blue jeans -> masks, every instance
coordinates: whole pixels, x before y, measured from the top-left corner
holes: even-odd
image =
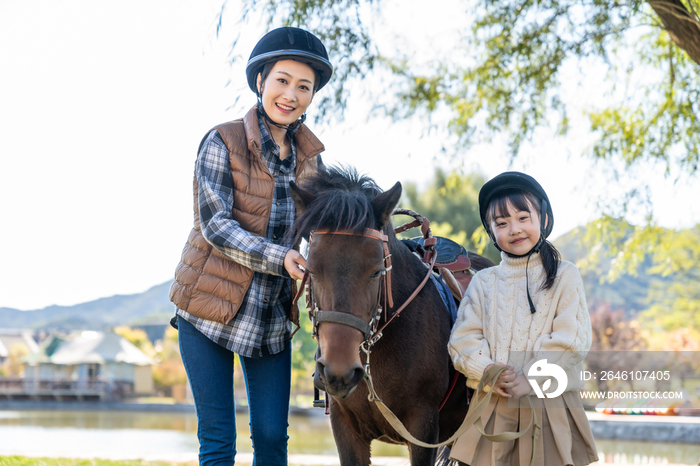
[[[198,422],[199,456],[200,465],[235,465],[236,443],[235,409],[233,383],[234,353],[210,340],[184,319],[178,318],[180,352],[193,394]],[[280,353],[259,358],[240,357],[246,385],[249,409],[251,436],[254,452],[254,465],[265,466],[287,466],[287,436],[291,375],[291,344],[286,349]]]

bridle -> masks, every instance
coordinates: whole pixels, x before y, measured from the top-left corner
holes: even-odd
[[[333,310],[320,310],[315,299],[308,269],[304,272],[304,276],[293,302],[298,302],[302,292],[306,291],[306,304],[313,327],[312,335],[318,342],[318,326],[323,322],[330,322],[342,324],[356,329],[364,335],[364,339],[360,347],[367,356],[367,363],[364,370],[369,371],[369,355],[372,347],[382,338],[384,329],[405,309],[420,292],[429,280],[437,257],[437,252],[434,247],[436,240],[432,236],[428,220],[412,211],[398,208],[394,213],[414,216],[416,220],[396,228],[395,233],[405,231],[416,226],[421,226],[425,241],[425,254],[424,261],[430,263],[425,276],[420,284],[402,305],[389,318],[385,316],[385,321],[383,325],[378,327],[385,309],[388,311],[394,307],[392,292],[392,262],[388,244],[389,239],[387,235],[381,231],[367,228],[363,232],[359,233],[348,231],[334,231],[324,230],[311,232],[309,239],[309,245],[313,241],[313,237],[317,235],[341,235],[362,237],[381,241],[384,255],[379,288],[376,302],[369,322],[347,313]]]
[[[384,324],[379,328],[380,321],[385,309],[390,310],[394,305],[392,293],[392,263],[388,235],[376,229],[366,229],[361,233],[346,231],[318,231],[312,232],[309,238],[309,245],[313,240],[313,235],[342,235],[363,237],[381,241],[384,255],[383,265],[376,303],[372,312],[369,322],[347,313],[333,310],[320,310],[315,299],[308,269],[306,270],[293,302],[298,302],[302,293],[306,291],[306,307],[313,326],[312,335],[318,344],[318,328],[321,322],[332,322],[348,326],[362,332],[364,339],[358,348],[365,354],[364,379],[368,387],[368,398],[370,402],[381,403],[381,400],[375,390],[370,370],[370,357],[373,346],[382,338],[384,330],[413,300],[420,292],[429,280],[437,258],[437,252],[435,248],[436,241],[431,232],[428,219],[410,210],[404,209],[396,209],[393,214],[411,215],[416,219],[397,228],[393,232],[398,233],[420,226],[424,239],[424,254],[423,261],[429,264],[425,276],[419,285],[407,299],[389,318],[385,315]],[[314,406],[325,407],[328,415],[329,403],[318,400],[318,387],[316,387]],[[320,345],[317,351],[317,358],[320,353]],[[449,395],[451,388],[442,404]]]
[[[342,324],[359,330],[364,336],[365,342],[374,339],[378,340],[381,336],[376,338],[377,328],[384,309],[388,304],[389,308],[393,307],[393,299],[391,291],[391,256],[388,245],[388,236],[380,231],[372,229],[366,229],[361,233],[342,231],[316,231],[311,233],[309,240],[309,246],[313,242],[313,238],[318,235],[339,235],[363,237],[381,241],[383,250],[383,267],[380,272],[381,276],[376,300],[369,323],[349,313],[332,310],[322,310],[318,308],[309,277],[310,273],[306,270],[303,283],[307,293],[307,308],[312,321],[314,338],[318,341],[318,326],[323,322],[330,322]],[[384,299],[382,304],[382,290]]]

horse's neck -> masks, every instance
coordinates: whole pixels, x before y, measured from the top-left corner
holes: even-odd
[[[400,305],[417,287],[424,278],[428,271],[424,263],[399,240],[396,240],[392,245],[390,252],[392,255],[392,281],[400,285],[394,288],[394,300],[395,304]]]

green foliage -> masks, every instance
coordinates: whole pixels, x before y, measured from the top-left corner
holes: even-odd
[[[584,67],[596,62],[607,68],[611,79],[621,81],[623,90],[613,92],[609,107],[589,111],[591,128],[600,135],[589,154],[600,159],[620,159],[629,164],[645,160],[664,160],[668,171],[677,164],[682,170],[695,173],[700,145],[700,68],[687,52],[683,40],[700,40],[700,33],[689,39],[666,32],[650,3],[639,1],[597,0],[585,3],[572,0],[492,0],[464,1],[463,7],[474,21],[463,30],[458,49],[446,59],[435,59],[427,66],[417,64],[399,51],[396,56],[384,56],[378,52],[377,39],[371,32],[381,20],[382,2],[373,0],[246,0],[243,12],[261,11],[271,25],[277,25],[277,18],[286,18],[285,24],[306,27],[318,34],[326,44],[338,71],[332,82],[334,95],[321,101],[322,116],[329,109],[342,113],[348,103],[344,85],[353,79],[362,80],[367,74],[380,68],[400,79],[395,86],[377,86],[375,98],[391,90],[401,98],[388,108],[390,114],[401,118],[420,112],[429,115],[446,109],[450,116],[448,127],[459,139],[459,147],[490,139],[499,132],[508,136],[512,155],[516,155],[522,143],[532,137],[536,128],[554,123],[559,134],[565,134],[569,127],[569,116],[561,87],[562,69],[569,61]],[[698,24],[698,0],[682,0],[686,20]]]
[[[13,346],[9,348],[9,354],[7,358],[0,367],[0,376],[6,377],[7,376],[11,377],[20,376],[24,373],[26,356],[28,355],[28,350],[23,346]]]
[[[313,392],[313,374],[315,370],[315,363],[314,356],[316,352],[317,344],[312,335],[313,330],[311,321],[308,317],[308,313],[305,303],[305,298],[299,299],[300,328],[293,338],[292,343],[292,380],[291,378],[292,392],[296,395],[304,395],[311,396]]]
[[[600,138],[590,150],[594,157],[607,160],[617,155],[627,167],[638,161],[648,159],[662,162],[666,174],[670,174],[673,168],[692,174],[696,173],[700,148],[700,75],[697,64],[682,50],[675,46],[666,32],[653,30],[641,38],[638,48],[642,62],[650,67],[666,71],[659,79],[642,86],[619,106],[589,112],[592,130],[599,132]]]
[[[179,350],[178,331],[171,327],[167,327],[165,333],[164,338],[157,344],[155,349],[156,353],[155,359],[159,364],[153,367],[154,384],[159,390],[170,391],[174,385],[182,385],[187,383],[187,378],[186,374]]]
[[[126,339],[146,354],[152,357],[156,354],[156,352],[145,331],[141,329],[128,327],[129,326],[118,326],[113,329],[114,333]]]
[[[627,318],[633,317],[639,312],[648,307],[648,293],[653,282],[670,282],[670,277],[663,278],[649,273],[639,273],[635,269],[632,274],[619,270],[611,274],[611,266],[619,251],[624,247],[625,233],[634,230],[631,226],[624,222],[607,223],[605,218],[582,227],[579,227],[557,238],[554,243],[564,259],[576,263],[581,273],[589,306],[592,309],[608,307],[616,312],[622,309]],[[613,253],[607,242],[618,243],[618,248]],[[652,261],[647,258],[642,268],[651,267]],[[618,260],[614,263],[619,265],[624,263]],[[616,276],[611,282],[611,275]]]
[[[649,296],[650,308],[641,314],[640,318],[646,327],[654,330],[673,331],[681,329],[689,329],[695,332],[700,332],[700,272],[696,266],[700,261],[700,224],[691,230],[671,231],[663,246],[654,252],[654,266],[650,269],[653,273],[658,273],[673,277],[673,281],[669,283],[655,283],[650,290]]]
[[[575,230],[557,240],[557,245],[566,257],[576,261],[581,269],[588,298],[596,302],[606,302],[626,310],[629,316],[637,311],[641,327],[650,334],[677,331],[684,328],[696,333],[700,331],[700,272],[696,266],[700,261],[700,224],[691,229],[675,230],[665,229],[652,224],[633,226],[623,220],[603,217],[587,226]]]
[[[373,0],[366,1],[354,0],[245,0],[240,23],[245,24],[249,19],[250,15],[256,12],[263,12],[269,27],[289,26],[304,27],[314,32],[321,40],[329,51],[334,68],[334,77],[316,102],[318,110],[315,114],[316,121],[327,119],[330,114],[342,119],[342,112],[346,109],[348,96],[347,85],[350,81],[363,78],[374,69],[379,59],[379,55],[373,42],[362,14],[363,9],[369,9],[372,14],[376,14],[376,10],[372,10]],[[237,39],[232,45],[232,50],[236,49]],[[220,14],[219,27],[222,19]]]
[[[642,226],[635,226],[631,225],[623,219],[603,215],[600,219],[590,223],[583,229],[585,233],[582,240],[587,249],[587,254],[577,264],[584,270],[597,270],[602,281],[612,282],[624,274],[637,275],[639,271],[649,265],[647,261],[652,257],[658,263],[669,251],[672,232],[649,222]],[[600,266],[603,257],[611,258],[604,273]]]
[[[492,245],[487,235],[485,241],[478,208],[478,193],[481,186],[485,183],[485,179],[480,174],[464,174],[457,170],[447,173],[440,169],[436,169],[433,179],[425,189],[420,190],[415,183],[407,183],[403,186],[406,200],[403,204],[408,208],[415,211],[428,218],[431,222],[431,228],[434,235],[447,237],[462,245],[467,249],[484,255],[496,263],[500,262],[500,256],[498,252]],[[420,233],[408,231],[409,236],[415,236]]]

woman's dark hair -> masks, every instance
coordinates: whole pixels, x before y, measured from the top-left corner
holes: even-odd
[[[263,66],[260,72],[261,78],[261,87],[269,75],[272,69],[277,62],[277,61],[268,63]],[[314,85],[313,92],[315,93],[318,89],[320,84],[321,78],[320,72],[309,65],[314,72]]]
[[[546,215],[542,213],[541,202],[535,195],[527,191],[515,190],[511,190],[501,193],[490,201],[487,207],[486,219],[489,225],[491,220],[498,217],[510,217],[508,209],[509,205],[520,211],[526,211],[531,213],[531,209],[535,210],[539,216]],[[552,287],[556,276],[561,255],[554,245],[545,238],[543,240],[540,252],[541,259],[546,273],[546,278],[540,289],[548,289]],[[495,242],[495,235],[491,232],[490,227],[488,233]]]

